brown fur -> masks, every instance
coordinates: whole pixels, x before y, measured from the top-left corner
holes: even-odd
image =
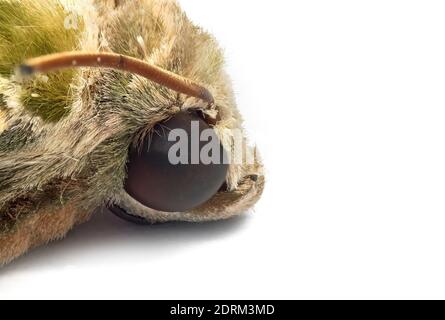
[[[68,231],[78,224],[87,221],[91,214],[81,210],[70,204],[57,209],[50,211],[43,209],[33,214],[28,215],[18,221],[11,231],[4,234],[0,234],[0,263],[7,263],[25,253],[30,249],[40,245],[48,243],[50,241],[60,239],[64,237]]]

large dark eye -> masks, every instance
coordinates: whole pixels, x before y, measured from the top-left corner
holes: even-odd
[[[141,147],[130,150],[128,166],[128,176],[125,187],[128,194],[147,207],[164,212],[183,212],[194,208],[206,202],[217,193],[225,181],[229,165],[224,164],[226,154],[216,134],[204,120],[195,113],[181,112],[167,122],[157,125],[152,135],[146,138]]]

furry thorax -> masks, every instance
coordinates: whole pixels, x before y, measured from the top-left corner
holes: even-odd
[[[112,203],[136,213],[151,222],[182,221],[197,222],[224,219],[244,212],[258,200],[265,185],[261,162],[230,165],[225,188],[204,205],[189,212],[175,213],[158,212],[145,207],[130,197],[123,188],[129,148],[141,134],[148,134],[158,122],[163,122],[182,110],[198,110],[214,123],[214,127],[226,150],[233,149],[234,131],[242,130],[242,119],[237,109],[229,78],[224,71],[224,60],[222,51],[213,37],[192,23],[174,0],[38,0],[0,0],[0,264],[8,262],[33,247],[64,236],[74,225],[86,221],[97,207]],[[73,51],[111,52],[138,58],[190,79],[207,87],[215,98],[215,104],[209,105],[198,99],[183,95],[136,75],[113,70],[83,68],[60,71],[27,79],[20,79],[15,72],[17,66],[27,59],[53,53]]]

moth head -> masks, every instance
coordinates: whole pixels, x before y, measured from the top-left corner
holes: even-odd
[[[215,37],[190,21],[175,0],[103,1],[20,0],[2,2],[0,13],[2,45],[0,49],[0,254],[0,264],[23,253],[31,247],[60,238],[75,225],[87,221],[96,208],[107,206],[122,218],[138,223],[153,223],[174,221],[201,222],[225,219],[244,213],[258,201],[264,189],[263,167],[259,157],[234,159],[233,152],[247,140],[231,83],[224,67],[224,55]],[[20,77],[78,67],[85,68],[42,75],[27,80]],[[186,157],[178,156],[175,152],[179,141],[185,141]],[[210,157],[214,162],[199,156],[213,150]],[[18,70],[18,78],[14,73],[14,67],[26,60]]]
[[[211,123],[206,122],[204,117],[197,112],[183,111],[154,126],[150,133],[143,135],[132,144],[128,152],[127,175],[124,185],[125,191],[136,201],[149,208],[163,212],[184,212],[192,210],[204,204],[217,194],[225,182],[229,168],[227,154],[213,128]],[[140,60],[126,56],[110,53],[90,53],[68,52],[36,58],[28,61],[19,67],[19,76],[26,77],[38,73],[45,73],[66,68],[81,67],[92,67],[114,69],[137,74],[175,91],[201,99],[210,105],[214,103],[214,98],[207,89],[187,79]],[[133,222],[142,222],[134,213],[130,213],[119,207],[114,205],[109,208],[119,216]]]

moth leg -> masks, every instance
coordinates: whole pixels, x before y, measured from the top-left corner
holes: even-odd
[[[64,207],[53,210],[43,209],[34,213],[19,218],[12,227],[4,231],[0,231],[0,266],[8,263],[22,255],[32,248],[49,243],[49,242],[63,238],[73,227],[89,220],[92,213],[77,209],[72,205],[65,205]]]

